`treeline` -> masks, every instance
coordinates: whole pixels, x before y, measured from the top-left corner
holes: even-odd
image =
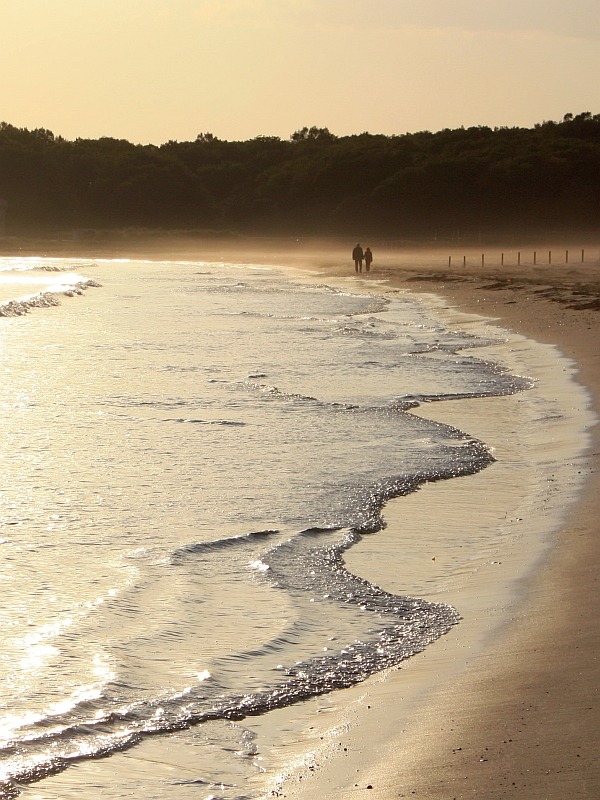
[[[391,136],[368,134],[338,137],[324,128],[304,128],[285,140],[270,136],[239,142],[222,141],[209,133],[199,134],[195,141],[143,146],[112,138],[67,140],[44,129],[28,130],[0,123],[0,212],[4,212],[4,234],[21,235],[28,232],[129,228],[232,231],[260,233],[378,235],[397,237],[446,236],[456,231],[494,232],[600,230],[600,117],[587,112],[537,124],[533,129],[475,127]]]

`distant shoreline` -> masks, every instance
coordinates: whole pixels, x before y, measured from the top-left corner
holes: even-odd
[[[343,267],[356,240],[342,234],[333,236],[313,234],[249,234],[242,232],[212,231],[156,231],[124,229],[74,232],[69,235],[25,236],[0,236],[0,257],[146,258],[151,259],[162,258],[217,259],[230,255],[253,260],[259,258],[296,264],[303,262]],[[416,254],[436,253],[437,265],[454,272],[467,265],[471,274],[480,272],[482,255],[486,266],[517,266],[517,258],[520,253],[523,266],[533,263],[534,254],[539,267],[548,265],[549,251],[554,265],[573,268],[582,262],[582,249],[585,253],[585,263],[600,263],[600,233],[571,231],[565,232],[513,233],[509,234],[493,233],[482,237],[468,236],[458,239],[416,239],[387,236],[361,237],[363,244],[370,244],[375,253],[375,270],[383,255],[387,267],[392,256]],[[507,263],[500,263],[504,255]],[[570,261],[565,265],[565,254]]]

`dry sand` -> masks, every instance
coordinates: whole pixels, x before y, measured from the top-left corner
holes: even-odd
[[[576,503],[572,504],[537,568],[520,577],[517,603],[510,610],[510,624],[483,627],[458,634],[452,632],[402,667],[352,690],[345,696],[352,713],[334,732],[319,731],[327,742],[280,783],[272,791],[286,798],[336,800],[347,797],[460,799],[465,798],[519,798],[557,800],[600,797],[600,582],[597,577],[600,548],[599,497],[599,433],[595,427],[581,466],[587,477]],[[450,306],[497,320],[499,325],[537,341],[554,345],[576,365],[577,379],[591,393],[593,412],[600,410],[600,361],[599,356],[600,264],[598,258],[574,265],[525,265],[464,266],[462,257],[453,258],[454,267],[422,252],[416,258],[386,256],[369,275],[359,276],[360,284],[435,293],[445,298]],[[330,265],[320,273],[328,279],[351,274],[351,265]],[[387,509],[388,527],[394,528],[394,503]],[[487,609],[495,609],[495,598],[487,598]],[[485,596],[485,582],[478,589]]]

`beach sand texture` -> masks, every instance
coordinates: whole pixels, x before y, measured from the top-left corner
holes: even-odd
[[[519,579],[517,603],[510,609],[510,622],[487,633],[474,631],[472,643],[462,625],[398,669],[355,690],[346,724],[322,737],[329,740],[284,780],[276,791],[287,798],[435,798],[441,800],[472,798],[546,798],[550,800],[600,797],[600,585],[598,567],[600,546],[599,501],[599,432],[592,425],[590,443],[580,464],[586,483],[566,514],[536,569]],[[570,265],[463,265],[462,257],[453,258],[454,267],[422,253],[415,258],[384,257],[361,283],[377,281],[376,291],[392,290],[432,292],[444,298],[451,309],[478,314],[539,342],[555,345],[574,365],[577,381],[591,394],[591,411],[599,410],[600,372],[599,347],[600,261]],[[400,525],[393,501],[385,510],[389,531]],[[329,277],[349,274],[349,267],[331,266],[321,272]],[[405,693],[412,699],[411,714],[407,713]],[[466,491],[478,491],[471,483]],[[493,610],[494,598],[486,598]],[[481,585],[484,605],[486,587]]]

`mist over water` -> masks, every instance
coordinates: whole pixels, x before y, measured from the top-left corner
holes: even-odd
[[[392,595],[346,570],[343,553],[364,536],[378,536],[385,500],[414,492],[423,483],[478,472],[494,461],[486,445],[463,431],[410,413],[421,404],[459,398],[496,396],[526,390],[531,382],[478,355],[478,348],[493,342],[449,329],[416,299],[389,299],[289,281],[274,268],[219,262],[88,262],[0,259],[0,411],[0,542],[3,603],[0,609],[0,797],[16,796],[19,785],[65,770],[70,764],[121,751],[151,737],[210,733],[211,753],[231,752],[231,722],[353,684],[422,650],[460,620],[457,610],[414,597]],[[218,797],[252,797],[226,756],[217,755],[206,781]]]

